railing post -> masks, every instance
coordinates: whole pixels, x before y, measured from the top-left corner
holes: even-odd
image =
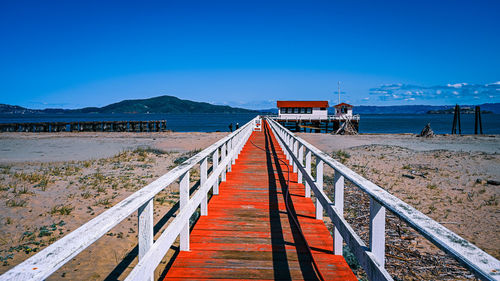
[[[289,135],[289,140],[287,144],[287,145],[290,149],[292,152],[290,155],[289,160],[289,165],[293,165],[293,159],[291,154],[293,154],[293,148],[294,139],[290,136]]]
[[[337,171],[335,171],[334,180],[334,206],[343,217],[344,205],[344,177]],[[337,228],[334,225],[334,255],[342,255],[343,251],[343,240],[341,235]]]
[[[298,154],[299,165],[303,167],[304,157],[304,148],[303,144],[299,143]],[[298,172],[297,170],[298,176],[298,183],[302,183],[302,173],[299,168]]]
[[[296,158],[298,158],[298,142],[299,144],[298,140],[294,139],[293,142],[293,153]],[[293,172],[296,173],[298,169],[297,164],[297,162],[293,161]]]
[[[317,188],[321,191],[323,190],[323,173],[324,161],[318,157],[316,157],[316,184]],[[317,197],[315,201],[316,211],[316,219],[321,220],[323,219],[323,207]]]
[[[201,189],[205,184],[207,180],[207,163],[208,157],[205,157],[202,161],[200,165],[200,184],[199,188]],[[202,216],[206,216],[208,212],[207,204],[208,198],[207,199],[208,190],[207,193],[205,193],[200,205],[200,215]]]
[[[237,155],[236,148],[235,146],[237,145],[236,136],[232,138],[231,137],[230,143],[231,141],[231,152],[233,152],[232,160],[231,161],[232,165],[235,164],[236,157]]]
[[[242,133],[240,130],[240,134],[239,132],[235,137],[235,144],[238,145],[242,137]],[[235,152],[233,160],[234,158],[234,160],[238,159],[239,154],[240,150],[239,146],[235,147]]]
[[[227,147],[225,142],[222,146],[221,151],[221,162],[223,162],[226,156],[226,149]],[[224,166],[221,177],[221,181],[225,182],[226,180],[226,172],[227,168],[228,167]]]
[[[181,177],[179,187],[180,202],[180,206],[179,211],[181,211],[186,208],[189,202],[189,182],[190,172],[188,171],[183,175]],[[189,239],[190,241],[189,234],[189,217],[184,223],[184,224],[180,233],[180,251],[190,251]]]
[[[153,234],[154,230],[153,215],[153,198],[143,205],[138,209],[138,236],[139,256],[139,260],[141,260],[153,244]],[[154,271],[145,279],[152,281],[154,278]]]
[[[214,173],[218,166],[219,158],[218,151],[218,147],[214,152],[212,157],[213,165],[212,171],[213,171]],[[218,195],[219,193],[219,176],[217,176],[213,188],[213,193],[214,195]]]
[[[309,176],[311,177],[311,158],[312,152],[308,149],[306,149],[306,165],[305,169]],[[305,185],[305,196],[306,198],[310,198],[311,196],[311,188],[308,182],[306,180]]]
[[[370,198],[370,232],[369,239],[371,252],[374,254],[377,261],[383,268],[385,263],[385,208],[375,200],[372,198]]]
[[[225,157],[228,157],[230,153],[232,150],[232,139],[227,140],[226,153]],[[227,171],[230,172],[231,172],[232,168],[232,159],[229,159],[227,166]]]

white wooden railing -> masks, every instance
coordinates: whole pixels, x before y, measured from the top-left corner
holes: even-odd
[[[309,121],[324,120],[333,121],[337,120],[341,121],[345,121],[346,119],[358,121],[360,120],[360,116],[361,115],[357,114],[351,116],[347,115],[330,115],[320,116],[316,115],[310,116],[305,116],[308,114],[284,114],[280,115],[271,115],[265,116],[274,120],[289,120],[293,121],[297,120],[304,121]]]
[[[386,209],[392,212],[421,234],[427,239],[467,267],[478,277],[484,280],[500,280],[500,261],[485,252],[404,202],[368,180],[362,177],[304,140],[296,136],[271,118],[266,118],[290,163],[298,174],[298,182],[305,182],[305,191],[306,197],[310,197],[312,188],[316,198],[316,219],[322,219],[324,209],[334,224],[334,253],[342,255],[342,242],[345,241],[367,274],[370,280],[393,280],[384,267],[385,259],[385,217]],[[365,244],[344,218],[343,214],[344,204],[344,179],[348,180],[358,187],[370,197],[369,245]],[[334,169],[334,202],[331,201],[323,191],[323,171],[324,163]],[[311,155],[316,157],[316,180],[311,175]]]
[[[261,118],[257,116],[239,129],[187,160],[158,179],[139,190],[114,206],[7,272],[0,276],[0,280],[44,280],[79,253],[85,249],[134,212],[138,211],[138,230],[139,262],[125,280],[152,280],[154,276],[154,271],[178,236],[180,236],[180,251],[189,251],[189,219],[200,206],[200,215],[207,215],[207,194],[212,188],[214,196],[218,194],[219,181],[226,181],[226,172],[231,171],[231,167],[256,125],[261,123]],[[153,206],[154,196],[179,178],[180,209],[177,215],[163,232],[157,240],[153,243]],[[200,163],[200,181],[198,190],[190,197],[189,191],[190,185],[189,178],[190,170]],[[213,161],[212,172],[208,178],[208,160],[211,156]]]

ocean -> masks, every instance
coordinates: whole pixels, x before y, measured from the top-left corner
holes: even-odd
[[[241,126],[253,118],[257,114],[32,114],[22,114],[18,115],[6,114],[0,114],[0,123],[43,122],[100,121],[120,121],[124,120],[133,121],[160,120],[167,120],[167,129],[178,132],[204,132],[229,131],[228,127],[231,122],[234,128],[237,122]],[[419,133],[427,123],[430,123],[431,127],[435,133],[441,134],[450,133],[453,119],[453,115],[449,114],[362,114],[359,127],[360,133]],[[482,114],[483,134],[500,134],[500,114]],[[461,120],[462,134],[474,134],[474,114],[461,114]]]

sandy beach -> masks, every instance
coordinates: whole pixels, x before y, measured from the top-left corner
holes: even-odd
[[[189,157],[223,137],[228,133],[70,133],[35,134],[0,134],[0,230],[0,274],[11,268],[71,231],[75,229],[165,173]],[[122,280],[130,270],[130,264],[136,263],[137,259],[129,258],[137,254],[137,216],[132,215],[52,275],[48,280]],[[155,221],[157,235],[177,210],[178,192],[177,184],[173,184],[155,197]],[[192,173],[192,183],[198,181],[198,174]],[[160,277],[164,263],[155,273]]]
[[[10,133],[0,135],[0,274],[78,227],[165,173],[184,159],[215,142],[228,133],[67,133],[45,134]],[[408,135],[375,135],[341,136],[301,133],[300,136],[374,182],[496,257],[500,259],[500,211],[498,205],[500,187],[486,183],[490,180],[500,180],[500,136],[442,136],[426,139]],[[106,235],[51,276],[50,280],[121,280],[137,260],[130,258],[136,253],[137,217],[133,215],[121,223]],[[161,232],[174,213],[178,194],[177,185],[173,184],[155,198],[155,222]],[[429,251],[427,245],[423,242],[415,247],[423,251]],[[155,276],[161,276],[167,257],[157,271]],[[355,215],[346,207],[346,217],[352,219]],[[193,182],[199,175],[192,173]],[[351,198],[347,189],[347,202]],[[413,179],[402,175],[412,175]]]
[[[488,184],[488,180],[500,181],[500,136],[453,136],[439,135],[432,138],[419,138],[414,135],[369,135],[347,136],[302,133],[298,135],[350,168],[471,242],[498,259],[500,255],[500,210],[498,203],[500,196],[500,186],[492,184]],[[409,269],[421,262],[420,266],[430,268],[440,263],[446,266],[454,261],[443,262],[447,258],[442,251],[433,246],[415,231],[390,214],[387,220],[388,246],[404,237],[408,238],[406,245],[398,245],[392,258],[388,256],[387,267],[395,266],[396,276],[404,280],[435,280],[436,276],[417,275]],[[355,187],[347,185],[346,194],[346,209],[344,213],[350,223],[356,228],[362,229],[362,237],[368,242],[367,234],[369,199]],[[413,260],[402,255],[414,251],[420,255]],[[332,169],[327,169],[326,175],[333,175]],[[407,260],[407,267],[401,266],[402,260]],[[394,242],[390,234],[397,232]],[[463,274],[458,268],[456,274]],[[440,257],[433,262],[432,257]],[[454,279],[464,279],[455,275]],[[424,262],[426,255],[429,260]],[[401,235],[402,229],[405,234]]]

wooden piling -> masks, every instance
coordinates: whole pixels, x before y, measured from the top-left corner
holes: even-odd
[[[0,123],[0,132],[124,132],[128,131],[141,132],[162,132],[167,130],[165,120],[156,120],[154,121],[100,121],[66,122],[39,122],[31,123],[33,122],[21,123]]]

